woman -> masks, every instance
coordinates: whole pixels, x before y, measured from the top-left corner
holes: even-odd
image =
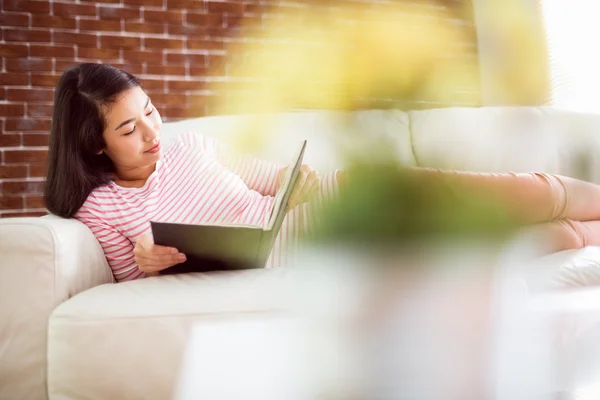
[[[185,255],[172,248],[153,245],[149,220],[187,223],[218,223],[263,225],[267,222],[279,181],[285,171],[281,166],[247,157],[235,157],[223,144],[204,136],[184,134],[165,147],[160,140],[161,118],[136,78],[126,72],[101,64],[82,64],[65,72],[56,86],[45,195],[46,205],[51,213],[67,218],[74,217],[88,226],[101,244],[114,275],[119,282],[155,274],[185,260]],[[302,231],[311,211],[306,204],[296,207],[313,196],[325,198],[334,192],[335,174],[326,175],[322,180],[308,166],[303,166],[289,202],[289,207],[294,208],[287,217],[267,265],[276,266],[285,263],[285,257]]]
[[[233,223],[262,225],[266,223],[280,177],[286,171],[281,166],[247,157],[235,157],[223,144],[204,136],[184,134],[165,147],[160,141],[161,118],[137,79],[126,72],[103,64],[83,64],[65,71],[56,88],[45,194],[46,206],[51,213],[67,218],[74,217],[89,226],[101,245],[117,281],[136,279],[151,275],[184,261],[186,256],[173,248],[154,245],[150,233],[150,220],[186,223]],[[600,186],[569,178],[543,174],[478,174],[416,169],[415,174],[435,174],[462,184],[489,189],[505,199],[516,214],[533,223],[546,222],[556,238],[554,251],[600,244]],[[310,224],[315,204],[332,196],[342,173],[338,170],[321,179],[307,165],[303,167],[289,204],[290,210],[268,262],[268,266],[283,265],[291,247]],[[306,203],[314,196],[318,201]]]

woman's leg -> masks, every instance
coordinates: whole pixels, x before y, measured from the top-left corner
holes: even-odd
[[[454,171],[445,171],[433,169],[415,169],[416,173],[421,173],[427,176],[437,175],[467,189],[476,190],[483,190],[505,202],[514,216],[527,223],[537,223],[563,219],[578,221],[600,220],[600,185],[595,184],[572,178],[556,175],[540,173],[478,173]]]
[[[589,246],[600,246],[600,221],[587,221],[557,220],[551,222],[540,224],[539,228],[545,233],[549,233],[551,242],[549,251],[553,252],[574,249],[580,249]]]

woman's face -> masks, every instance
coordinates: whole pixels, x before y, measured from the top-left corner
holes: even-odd
[[[160,133],[162,122],[159,114],[152,104],[146,93],[139,86],[125,91],[117,97],[116,101],[108,107],[105,112],[106,127],[103,136],[107,147],[102,150],[111,160],[115,165],[117,173],[121,178],[129,176],[135,177],[153,167],[161,156]]]

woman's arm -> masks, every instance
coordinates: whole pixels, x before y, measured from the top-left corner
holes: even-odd
[[[245,155],[238,155],[225,143],[214,138],[191,132],[181,136],[181,139],[187,144],[191,146],[197,151],[210,153],[215,155],[217,159],[221,164],[240,176],[249,189],[254,190],[266,196],[275,196],[279,187],[279,178],[285,171],[288,166],[279,164]],[[318,193],[315,199],[319,202],[328,199],[337,194],[338,180],[342,174],[342,170],[337,170],[326,174],[321,178]]]
[[[196,133],[189,133],[182,136],[182,140],[193,147],[196,151],[209,153],[214,155],[220,164],[232,171],[242,179],[249,189],[254,190],[265,196],[275,196],[278,186],[278,174],[286,166],[268,161],[255,158],[251,156],[238,154],[225,143],[214,138]]]
[[[92,232],[100,244],[115,278],[119,282],[137,279],[145,277],[144,272],[140,271],[134,259],[134,244],[125,236],[116,229],[105,222],[100,214],[98,210],[91,209],[84,204],[75,217],[87,226]]]

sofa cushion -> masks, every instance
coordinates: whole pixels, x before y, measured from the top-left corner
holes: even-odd
[[[50,318],[48,342],[48,389],[50,398],[79,398],[94,399],[127,398],[162,399],[172,397],[189,331],[195,324],[207,324],[224,319],[241,320],[258,316],[277,315],[285,310],[285,282],[289,275],[285,268],[275,269],[157,276],[136,281],[98,286],[74,297],[57,307]]]
[[[412,142],[418,166],[485,172],[544,172],[570,176],[600,183],[600,172],[594,172],[600,167],[597,155],[600,150],[600,115],[579,114],[548,107],[485,107],[483,108],[455,108],[413,111],[409,112],[411,128]]]

